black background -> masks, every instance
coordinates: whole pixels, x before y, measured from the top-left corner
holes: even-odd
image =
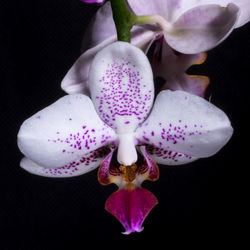
[[[226,41],[208,53],[207,61],[202,65],[192,67],[188,72],[210,76],[211,82],[207,94],[212,97],[211,101],[226,112],[230,118],[235,131],[231,140],[219,153],[209,159],[202,159],[187,165],[174,167],[160,166],[160,179],[154,183],[145,182],[143,186],[148,188],[157,196],[159,203],[144,222],[145,230],[141,233],[128,236],[120,235],[123,228],[115,218],[104,210],[105,199],[117,188],[111,185],[103,188],[96,179],[97,170],[85,175],[68,179],[57,179],[45,178],[29,174],[19,167],[19,162],[22,156],[16,145],[16,136],[22,122],[36,112],[50,104],[65,94],[60,88],[60,83],[65,74],[80,54],[80,46],[84,31],[98,7],[91,5],[86,6],[78,0],[42,0],[8,1],[2,0],[0,4],[0,52],[1,120],[0,145],[1,151],[0,186],[0,250],[25,249],[29,250],[72,249],[93,249],[99,243],[110,248],[128,248],[138,244],[142,248],[145,244],[165,241],[163,249],[168,248],[171,242],[177,246],[181,243],[195,245],[202,235],[206,238],[201,244],[201,249],[215,239],[221,239],[225,231],[227,235],[226,241],[232,243],[240,227],[233,226],[235,222],[245,222],[246,183],[244,177],[249,166],[248,160],[249,137],[248,132],[250,68],[250,24],[234,31]]]

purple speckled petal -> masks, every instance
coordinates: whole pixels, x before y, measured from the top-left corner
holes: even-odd
[[[146,217],[154,206],[158,204],[157,198],[149,191],[145,189],[141,188],[136,188],[131,190],[129,189],[121,189],[111,195],[107,200],[105,205],[105,209],[117,218],[122,224],[126,230],[123,234],[129,234],[133,232],[141,232],[143,229],[142,224]]]
[[[174,49],[182,53],[189,54],[193,54],[197,53],[211,49],[220,43],[231,33],[235,26],[238,16],[239,12],[239,8],[233,4],[229,4],[226,8],[219,5],[203,5],[189,10],[181,15],[172,25],[172,31],[165,33],[165,38],[168,44]]]
[[[205,76],[194,75],[190,75],[186,74],[187,69],[191,66],[195,64],[200,64],[204,62],[206,58],[206,53],[201,53],[189,55],[185,54],[180,54],[176,55],[172,49],[168,46],[164,39],[155,40],[153,52],[148,55],[150,60],[155,77],[159,77],[164,78],[166,82],[162,88],[162,89],[178,90],[182,90],[199,96],[204,97],[205,91],[209,83],[209,78]]]
[[[169,149],[167,150],[163,147],[158,147],[147,145],[146,148],[146,150],[151,159],[158,163],[158,164],[167,165],[180,165],[189,163],[194,161],[198,159],[198,158],[184,153],[180,153],[172,150],[170,149],[171,147],[167,148]]]
[[[125,166],[131,165],[137,161],[137,153],[134,145],[135,141],[133,133],[137,126],[145,120],[149,113],[153,102],[154,97],[153,74],[148,59],[142,51],[136,47],[128,43],[122,42],[117,42],[108,46],[99,52],[95,57],[91,66],[89,76],[89,85],[91,96],[97,112],[104,122],[115,130],[119,137],[119,143],[117,157],[118,162]]]
[[[229,119],[224,112],[202,98],[182,91],[176,91],[164,90],[159,93],[156,99],[152,112],[146,121],[137,130],[137,144],[147,144],[157,148],[161,148],[170,152],[176,152],[190,156],[199,158],[211,156],[221,149],[229,140],[233,132]]]
[[[68,177],[72,177],[81,175],[93,170],[98,167],[106,155],[110,152],[109,147],[103,147],[87,154],[72,162],[68,164],[61,167],[53,168],[45,168],[37,164],[31,160],[29,158],[25,157],[21,160],[20,165],[22,168],[31,173],[34,174],[47,177],[59,178]]]
[[[104,146],[115,142],[116,138],[116,134],[112,129],[102,122],[95,111],[93,104],[89,97],[80,94],[64,96],[56,102],[32,116],[23,123],[18,134],[18,145],[22,153],[28,158],[37,164],[46,168],[56,168],[64,166],[78,160],[92,152]]]
[[[154,87],[152,71],[149,61],[143,52],[136,47],[124,42],[116,42],[106,47],[96,55],[91,66],[89,76],[89,85],[92,99],[98,114],[104,122],[114,129],[118,134],[133,133],[137,126],[145,120],[149,113],[154,99]]]
[[[65,92],[69,94],[82,93],[89,96],[89,92],[88,79],[89,69],[95,55],[101,50],[108,45],[116,41],[116,35],[113,35],[108,38],[99,44],[84,52],[77,60],[71,68],[67,73],[61,83],[61,87]],[[155,34],[153,31],[138,27],[138,28],[132,31],[133,36],[132,43],[133,44],[141,49],[146,52],[150,46],[150,42]]]

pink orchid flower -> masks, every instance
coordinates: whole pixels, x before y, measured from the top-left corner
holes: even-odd
[[[131,32],[131,43],[140,48],[146,53],[155,41],[160,39],[161,43],[157,42],[157,48],[151,61],[155,77],[160,76],[166,80],[165,88],[173,90],[183,90],[203,97],[209,82],[209,78],[202,76],[190,76],[186,74],[187,68],[194,64],[203,62],[205,57],[203,51],[207,51],[222,42],[230,33],[233,29],[241,26],[248,22],[250,18],[250,9],[249,0],[161,0],[127,0],[131,8],[137,15],[160,15],[166,22],[168,27],[171,27],[171,31],[167,32],[155,25],[148,25],[134,26]],[[100,8],[92,20],[87,30],[83,40],[83,53],[71,68],[63,80],[61,84],[62,89],[67,93],[89,93],[88,80],[88,74],[90,65],[96,53],[103,48],[116,40],[116,30],[109,1],[105,5]],[[171,47],[176,50],[187,55],[174,56]]]
[[[88,96],[81,94],[74,94],[63,97],[51,105],[35,114],[23,123],[18,134],[18,145],[21,151],[25,155],[20,164],[22,168],[33,174],[50,177],[71,177],[84,174],[100,166],[97,177],[102,185],[114,183],[120,188],[108,198],[105,208],[123,224],[126,234],[141,231],[143,221],[153,207],[157,204],[157,200],[152,193],[141,187],[141,183],[145,180],[155,181],[159,176],[159,171],[156,163],[167,165],[176,165],[188,163],[203,157],[208,157],[219,151],[229,140],[233,132],[230,122],[225,113],[204,99],[186,92],[165,90],[160,92],[153,106],[154,96],[154,89],[153,76],[149,61],[142,51],[128,43],[122,42],[116,42],[103,49],[95,56],[89,74],[90,92],[91,100]],[[113,158],[116,157],[120,167],[115,165]],[[143,160],[138,159],[138,152]]]
[[[186,54],[193,54],[209,50],[216,46],[220,43],[231,33],[234,28],[237,28],[249,22],[250,18],[250,6],[248,0],[127,0],[134,12],[138,15],[149,15],[156,14],[162,16],[166,23],[166,28],[163,27],[162,32],[168,45],[177,51]]]

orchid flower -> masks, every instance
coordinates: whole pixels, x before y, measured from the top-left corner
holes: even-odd
[[[145,30],[152,30],[154,33],[154,37],[163,35],[170,47],[184,54],[192,54],[206,51],[214,47],[224,40],[232,31],[234,28],[238,28],[250,21],[250,6],[248,0],[126,0],[133,12],[140,18],[142,16],[146,22],[157,23],[158,27],[151,25],[142,26]],[[110,3],[107,3],[100,8],[91,23],[83,42],[83,51],[96,46],[108,38],[116,35],[116,32],[111,10]],[[148,42],[148,38],[141,35],[140,39],[142,44],[146,45]]]
[[[150,211],[157,203],[156,197],[149,191],[141,187],[141,183],[145,180],[155,181],[159,176],[159,171],[156,163],[167,165],[176,165],[188,163],[203,157],[208,157],[219,151],[231,137],[233,130],[225,113],[204,99],[186,92],[165,90],[160,92],[153,106],[154,96],[153,76],[149,61],[142,51],[129,43],[117,42],[106,47],[97,54],[92,63],[89,75],[90,91],[91,100],[87,95],[74,94],[63,97],[51,105],[35,114],[23,123],[18,134],[18,145],[21,151],[25,156],[21,161],[21,167],[31,173],[49,177],[71,177],[86,173],[100,166],[98,173],[99,182],[104,185],[114,183],[120,188],[106,200],[106,210],[115,216],[124,226],[126,234],[141,231],[143,221]],[[113,159],[116,155],[120,167],[115,165]],[[143,157],[143,161],[138,160],[138,153]]]
[[[155,77],[164,75],[164,79],[169,83],[166,86],[170,89],[175,90],[180,89],[202,96],[208,84],[208,78],[199,76],[195,77],[186,77],[185,70],[194,63],[198,63],[203,62],[198,58],[206,58],[202,52],[212,48],[225,39],[233,29],[241,26],[248,22],[250,18],[250,6],[248,0],[223,0],[221,1],[212,0],[128,0],[129,5],[136,15],[162,16],[161,21],[167,22],[171,28],[172,32],[165,32],[163,29],[151,24],[138,26],[134,26],[131,31],[131,43],[140,48],[147,53],[153,42],[161,38],[162,44],[158,43],[158,47],[164,47],[155,52],[159,55],[160,61],[154,60],[152,65]],[[112,12],[109,1],[99,9],[89,25],[83,40],[83,53],[71,68],[63,80],[61,84],[62,89],[67,93],[80,93],[89,94],[88,79],[88,74],[90,65],[96,53],[109,44],[117,40],[116,30],[112,15]],[[178,59],[172,56],[169,59],[168,55],[172,53],[170,48],[167,49],[169,53],[160,52],[165,50],[167,45],[184,54],[195,54],[193,55],[186,55]],[[168,71],[169,66],[174,70],[174,74],[185,76],[184,82],[177,82],[177,77],[173,81],[172,77],[166,78],[166,70]],[[178,27],[177,31],[173,32],[175,26]],[[185,57],[184,64],[182,58]],[[186,64],[187,60],[191,64]],[[194,57],[198,59],[194,61]],[[183,25],[182,30],[180,25]]]

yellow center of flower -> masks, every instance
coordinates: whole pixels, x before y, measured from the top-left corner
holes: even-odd
[[[134,181],[136,177],[136,173],[137,167],[136,165],[125,166],[121,165],[120,168],[119,168],[122,173],[123,179],[125,181],[129,183],[133,182]]]

